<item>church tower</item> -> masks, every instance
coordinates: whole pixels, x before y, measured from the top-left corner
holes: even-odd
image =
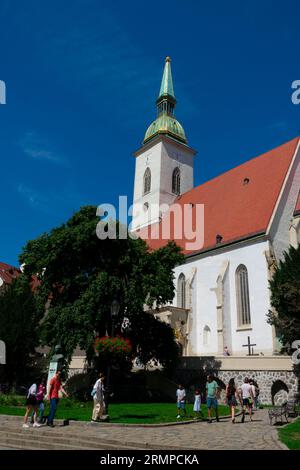
[[[157,119],[147,128],[142,147],[134,154],[136,158],[133,207],[132,230],[137,230],[148,225],[159,222],[161,215],[160,205],[166,205],[170,206],[179,195],[188,191],[193,188],[193,160],[196,152],[187,145],[187,141],[183,127],[177,120],[174,113],[176,102],[173,85],[170,58],[166,57],[162,80],[159,95],[156,101],[157,111]]]

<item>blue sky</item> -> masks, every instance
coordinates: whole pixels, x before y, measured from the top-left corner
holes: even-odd
[[[291,103],[291,83],[300,78],[299,61],[300,41],[299,28],[300,6],[299,1],[195,1],[142,1],[59,0],[0,0],[0,80],[5,81],[7,89],[7,105],[0,105],[1,210],[0,261],[18,265],[18,255],[27,241],[63,222],[83,204],[117,203],[118,195],[127,195],[132,200],[135,157],[131,155],[140,145],[147,127],[155,117],[155,101],[160,85],[165,55],[171,55],[175,93],[178,101],[176,116],[183,125],[190,145],[198,151],[195,163],[195,181],[197,185],[235,166],[300,134],[300,107]]]

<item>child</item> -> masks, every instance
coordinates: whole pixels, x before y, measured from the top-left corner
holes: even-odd
[[[46,379],[43,378],[40,383],[37,389],[36,397],[36,401],[37,407],[39,414],[38,421],[41,425],[43,422],[45,405],[44,404],[44,398],[46,394]],[[34,423],[34,410],[31,417],[31,422]]]
[[[177,409],[178,413],[177,418],[178,420],[181,416],[181,409],[183,412],[185,417],[186,415],[186,410],[185,406],[186,394],[185,390],[182,384],[179,384],[178,388],[176,392],[177,402]]]
[[[197,388],[195,391],[194,400],[194,405],[193,410],[195,414],[194,420],[195,419],[200,418],[201,410],[201,397],[200,392]]]
[[[38,387],[36,397],[37,401],[37,405],[39,413],[39,423],[43,423],[45,405],[44,404],[44,398],[46,394],[47,390],[46,389],[46,380],[43,378],[41,381],[41,382]]]

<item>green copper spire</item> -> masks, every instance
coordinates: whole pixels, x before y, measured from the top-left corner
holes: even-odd
[[[187,141],[184,130],[180,123],[175,119],[174,111],[176,104],[176,99],[174,94],[174,90],[171,70],[170,57],[166,57],[163,75],[159,95],[156,101],[158,118],[148,127],[144,139],[144,143],[148,142],[151,139],[158,134],[167,134],[180,142],[187,143]]]
[[[169,96],[173,98],[175,100],[174,90],[172,77],[171,66],[171,60],[169,56],[165,58],[165,65],[159,94],[159,98],[163,97],[164,96]]]

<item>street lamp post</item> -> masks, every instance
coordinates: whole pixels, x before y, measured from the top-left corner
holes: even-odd
[[[120,308],[119,300],[115,299],[114,299],[111,305],[110,311],[111,315],[111,335],[113,338],[114,334],[114,329],[115,321],[118,316]],[[111,372],[111,362],[108,367],[107,376],[107,384],[106,389],[107,387],[106,406],[106,412],[108,415],[108,404],[110,393]]]
[[[115,320],[118,316],[120,308],[120,305],[117,299],[114,299],[111,305],[111,320],[112,324],[111,331],[111,336],[114,336],[114,324]]]

